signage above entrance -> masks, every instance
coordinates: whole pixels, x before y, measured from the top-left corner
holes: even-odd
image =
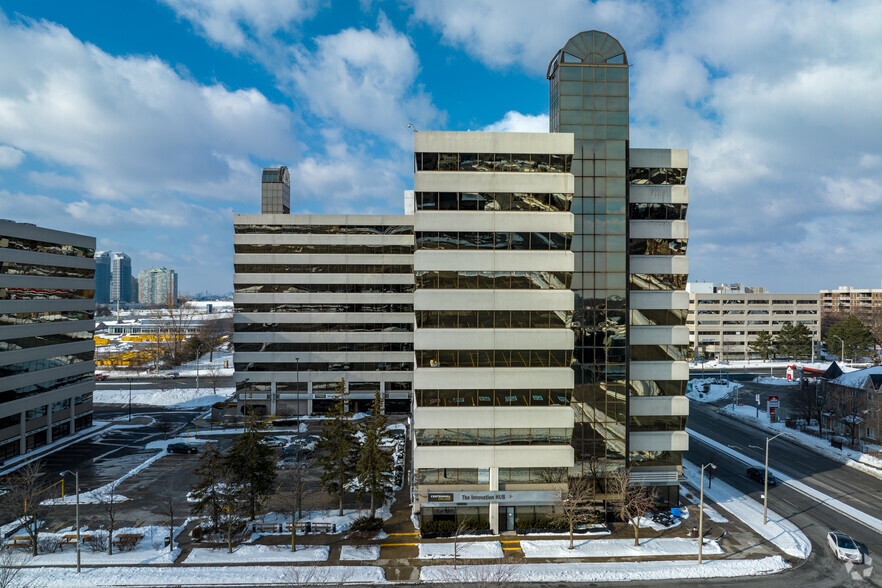
[[[484,505],[495,503],[506,505],[549,504],[561,501],[561,491],[486,491],[476,490],[474,491],[452,492],[428,492],[426,500],[420,502],[427,506],[440,506],[445,504],[468,505]]]

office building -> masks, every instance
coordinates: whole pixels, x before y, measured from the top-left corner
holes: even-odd
[[[786,325],[803,324],[811,331],[813,341],[819,341],[821,324],[819,294],[780,294],[766,293],[764,288],[734,288],[730,285],[716,285],[709,293],[704,283],[699,283],[696,289],[691,282],[687,289],[689,293],[689,313],[687,319],[692,356],[696,359],[745,360],[759,357],[750,347],[759,333],[766,332],[774,336]]]
[[[574,134],[574,238],[575,269],[572,288],[575,294],[574,328],[576,337],[573,366],[575,373],[573,442],[577,472],[604,477],[609,473],[630,466],[632,482],[656,486],[666,502],[676,503],[682,454],[689,447],[685,428],[689,405],[684,395],[689,370],[685,358],[689,330],[684,326],[689,299],[684,290],[689,267],[686,259],[688,190],[685,185],[688,163],[687,150],[636,149],[629,146],[629,67],[626,53],[617,40],[603,32],[589,30],[571,38],[549,64],[551,131]]]
[[[98,304],[108,304],[110,300],[111,274],[111,253],[107,251],[100,251],[95,253],[95,302]]]
[[[119,302],[123,303],[132,301],[132,285],[131,258],[126,254],[122,252],[113,252],[111,256],[111,272],[110,301],[114,303]]]
[[[139,271],[138,282],[138,302],[146,304],[163,305],[171,307],[176,303],[178,296],[178,274],[173,270],[162,267],[155,267]]]
[[[349,394],[349,410],[368,411],[377,391],[381,392],[387,413],[410,413],[413,370],[413,216],[398,215],[296,215],[277,213],[273,214],[239,214],[234,216],[234,361],[239,411],[263,414],[296,415],[328,412],[334,402],[336,388],[342,378]],[[263,178],[278,176],[278,170],[264,170]]]
[[[92,422],[92,395],[94,388],[94,258],[95,238],[0,219],[0,389],[0,462],[28,452],[90,427]]]
[[[415,291],[414,454],[416,506],[423,521],[469,518],[486,522],[496,531],[513,530],[517,522],[549,517],[573,464],[571,399],[573,382],[572,360],[573,254],[570,249],[573,231],[571,166],[574,140],[571,134],[420,132],[415,133]],[[508,498],[500,502],[485,491],[504,491]],[[477,497],[462,494],[477,491]]]
[[[277,168],[267,168],[263,170],[261,186],[261,214],[290,214],[290,178],[288,168],[284,166]]]

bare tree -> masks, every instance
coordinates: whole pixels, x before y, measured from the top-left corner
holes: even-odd
[[[853,445],[859,437],[860,427],[870,409],[867,392],[861,390],[839,386],[831,386],[831,393],[830,404],[838,421],[842,423]]]
[[[171,430],[173,426],[171,421],[166,420],[157,420],[156,425],[160,432],[162,432],[164,441],[168,438],[168,434]]]
[[[7,477],[13,484],[0,502],[0,510],[5,520],[18,520],[22,525],[31,541],[32,556],[36,557],[38,553],[39,526],[46,517],[47,507],[40,503],[48,497],[47,492],[49,485],[41,462],[35,461],[24,465]]]
[[[466,520],[461,520],[453,534],[454,543],[453,541],[453,569],[456,570],[457,566],[457,560],[461,551],[462,547],[461,537],[466,534],[468,527]]]
[[[5,546],[0,546],[0,588],[29,588],[35,584],[34,579],[28,579],[23,575],[28,558],[26,554],[14,551],[12,547]]]
[[[175,518],[178,510],[176,501],[170,489],[167,489],[161,494],[159,503],[160,513],[167,518],[169,529],[169,547],[170,551],[174,551],[174,542]]]
[[[456,570],[451,570],[445,574],[444,584],[450,588],[496,588],[502,586],[509,586],[514,582],[519,566],[510,564],[501,564],[497,565],[472,565],[461,567]]]
[[[615,496],[614,503],[616,512],[623,522],[630,522],[634,529],[635,546],[639,546],[639,537],[640,521],[654,506],[658,495],[656,491],[641,484],[631,484],[631,473],[629,469],[622,469],[607,476],[607,490]]]
[[[574,477],[569,479],[567,488],[564,492],[558,505],[561,512],[561,518],[569,527],[569,549],[574,549],[574,529],[576,525],[588,522],[594,521],[596,517],[594,480],[587,477]]]
[[[209,361],[213,361],[213,352],[225,338],[228,338],[232,330],[232,320],[227,318],[204,321],[199,328],[195,336],[204,347],[209,350],[210,354]]]
[[[213,366],[206,369],[206,376],[214,394],[218,393],[217,392],[219,382],[222,375],[222,372],[220,368]]]
[[[179,365],[184,358],[183,352],[189,329],[195,310],[186,306],[188,299],[182,298],[175,303],[163,310],[160,316],[160,325],[161,335],[158,333],[157,340],[162,339],[161,344],[166,363],[172,366]]]
[[[286,470],[280,475],[281,483],[280,487],[286,490],[276,493],[270,500],[271,507],[286,513],[290,519],[291,529],[291,551],[296,551],[296,530],[297,522],[302,518],[303,508],[309,497],[306,493],[306,477],[307,467],[300,467],[295,463],[292,467]]]
[[[107,485],[104,489],[98,496],[99,503],[100,503],[107,519],[108,543],[108,554],[113,556],[113,534],[114,526],[116,522],[117,510],[121,497],[118,493],[118,484],[114,482]]]

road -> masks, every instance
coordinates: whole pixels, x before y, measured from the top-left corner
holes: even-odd
[[[812,543],[812,556],[793,571],[765,579],[764,585],[792,586],[794,582],[801,586],[849,586],[882,585],[882,535],[859,522],[850,518],[787,486],[769,489],[769,508],[786,517],[803,530]],[[878,479],[823,457],[780,438],[772,442],[769,462],[771,467],[875,517],[882,518],[882,483]],[[689,428],[758,461],[764,460],[765,433],[717,413],[715,406],[692,402],[690,407]],[[745,477],[746,465],[692,437],[686,458],[696,464],[713,462],[718,466],[717,477],[758,501],[762,501],[762,485]],[[866,549],[867,566],[848,568],[833,558],[826,543],[826,533],[834,529],[847,533],[863,544]],[[869,579],[854,580],[852,572],[862,573],[872,568]],[[878,556],[880,569],[876,573],[872,560]],[[742,584],[733,580],[731,585]],[[714,582],[724,586],[729,583]]]
[[[147,377],[141,376],[132,379],[131,384],[133,390],[150,389],[161,389],[163,385],[169,388],[196,388],[196,377],[182,377],[171,379],[161,379],[153,377]],[[99,390],[116,389],[128,389],[129,385],[129,379],[114,378],[96,382],[96,388]],[[234,386],[232,376],[223,376],[217,379],[217,388]],[[212,381],[206,374],[199,378],[200,387],[205,388],[212,386]]]

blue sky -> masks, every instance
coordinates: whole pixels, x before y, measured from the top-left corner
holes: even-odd
[[[882,279],[882,97],[882,4],[875,2],[774,1],[662,2],[561,0],[440,2],[436,1],[218,0],[50,1],[0,0],[0,217],[94,235],[101,248],[128,252],[135,270],[161,264],[179,271],[182,292],[230,292],[232,271],[232,213],[259,211],[259,171],[264,166],[286,164],[292,170],[292,204],[296,213],[401,212],[403,191],[412,185],[412,142],[408,122],[420,129],[546,131],[547,125],[546,65],[571,35],[590,28],[607,31],[623,43],[631,64],[631,144],[635,147],[673,147],[690,149],[690,279],[763,285],[775,292],[809,292],[840,285],[878,288]]]

